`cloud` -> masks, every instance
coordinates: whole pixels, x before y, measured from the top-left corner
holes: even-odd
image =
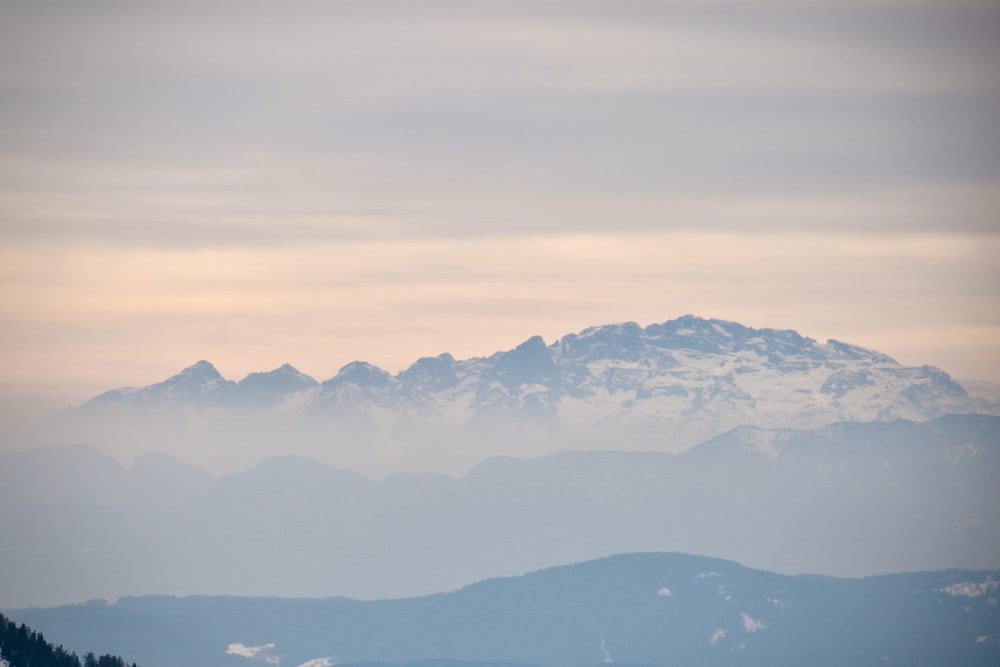
[[[831,194],[848,197],[874,189],[995,184],[1000,168],[993,124],[1000,104],[1000,86],[992,72],[999,41],[975,8],[890,3],[877,7],[815,3],[805,7],[778,3],[763,21],[757,12],[673,3],[541,3],[428,3],[420,11],[392,2],[365,5],[301,3],[285,6],[215,4],[208,9],[143,2],[127,12],[69,4],[63,11],[10,10],[0,42],[0,82],[6,102],[0,111],[8,190],[69,198],[139,200],[155,211],[160,204],[182,227],[210,211],[240,215],[262,210],[281,215],[345,215],[373,220],[402,211],[424,218],[465,218],[465,228],[491,227],[494,220],[477,221],[462,201],[502,207],[509,225],[519,229],[517,213],[548,202],[547,210],[572,214],[571,200],[590,192],[617,204],[662,197]],[[529,228],[565,226],[568,215],[529,216]],[[135,225],[164,226],[140,216]]]
[[[344,363],[361,358],[397,372],[421,356],[448,351],[461,359],[511,348],[537,332],[550,341],[590,325],[630,320],[649,325],[688,312],[738,320],[749,325],[794,328],[805,334],[865,344],[914,364],[933,363],[972,378],[991,368],[991,344],[1000,328],[995,311],[978,308],[992,298],[1000,240],[931,234],[901,239],[891,235],[701,232],[609,233],[522,237],[335,241],[280,247],[134,249],[66,244],[8,246],[0,251],[0,355],[9,385],[44,382],[56,371],[64,382],[97,378],[80,400],[117,384],[141,384],[159,380],[200,358],[210,358],[226,375],[237,376],[290,362],[316,377],[331,377]]]
[[[842,338],[951,368],[1000,368],[993,303],[998,284],[996,212],[1000,206],[998,10],[987,2],[769,2],[766,11],[725,2],[387,2],[135,2],[4,3],[0,22],[0,336],[11,384],[29,381],[45,366],[98,390],[113,382],[160,378],[197,358],[209,357],[237,374],[278,366],[294,348],[304,369],[324,377],[358,356],[395,370],[428,353],[489,354],[539,332],[550,339],[592,324],[624,320],[655,322],[688,312]]]

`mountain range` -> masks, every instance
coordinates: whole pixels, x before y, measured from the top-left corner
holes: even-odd
[[[293,454],[378,477],[397,472],[436,472],[459,475],[484,459],[497,455],[538,456],[565,450],[609,449],[678,452],[739,426],[811,429],[842,421],[926,420],[952,413],[1000,414],[1000,386],[979,382],[964,386],[937,368],[903,366],[885,354],[834,340],[821,343],[788,330],[756,329],[731,322],[686,316],[644,328],[632,323],[592,327],[549,344],[536,335],[510,350],[461,361],[448,354],[422,358],[395,375],[359,360],[346,365],[333,377],[320,383],[289,365],[234,381],[223,378],[211,363],[202,360],[163,382],[146,387],[116,389],[52,417],[41,429],[40,440],[50,443],[88,442],[126,462],[142,453],[163,452],[217,473],[244,470],[270,455]]]
[[[121,654],[148,667],[252,667],[257,664],[308,667],[396,665],[466,667],[586,667],[611,664],[651,667],[674,665],[820,666],[933,665],[991,666],[1000,663],[1000,571],[951,571],[900,574],[853,580],[813,576],[790,577],[746,568],[728,561],[674,553],[645,553],[624,555],[530,573],[521,577],[487,580],[450,593],[416,598],[364,602],[347,599],[192,598],[144,597],[50,609],[11,610],[5,613],[74,650],[88,645]]]
[[[833,340],[821,343],[795,333],[687,316],[643,328],[633,324],[593,327],[550,344],[535,336],[509,351],[460,361],[447,354],[420,359],[395,376],[364,362],[352,362],[321,383],[289,365],[232,382],[204,360],[153,386],[112,390],[45,421],[32,448],[0,455],[0,605],[65,645],[118,653],[151,667],[264,664],[315,667],[346,664],[475,667],[582,667],[613,662],[641,667],[675,664],[996,664],[1000,653],[997,583],[1000,574],[1000,386],[952,379],[938,368],[904,366],[884,354]]]
[[[807,431],[742,426],[681,453],[596,451],[566,452],[533,459],[491,458],[461,476],[398,474],[376,481],[299,457],[272,457],[246,471],[218,477],[161,454],[139,457],[129,468],[89,446],[47,447],[0,456],[0,588],[6,606],[57,604],[148,593],[307,596],[347,595],[366,599],[428,594],[492,577],[633,551],[678,551],[711,554],[777,572],[861,576],[911,570],[1000,567],[1000,417],[950,414],[927,422],[845,422]]]

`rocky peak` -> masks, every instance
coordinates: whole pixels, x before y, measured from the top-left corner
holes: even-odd
[[[562,358],[584,363],[589,360],[600,359],[634,361],[642,357],[645,347],[642,337],[643,331],[639,325],[633,322],[587,328],[578,334],[568,334],[556,344]]]
[[[436,357],[422,357],[408,368],[399,374],[398,379],[405,383],[413,385],[424,391],[436,392],[455,386],[458,382],[455,367],[457,362],[452,355],[447,352]]]
[[[551,351],[540,336],[535,335],[522,343],[512,350],[495,355],[490,359],[494,361],[494,369],[496,376],[505,386],[514,387],[524,384],[543,383],[552,377],[555,370]]]
[[[347,383],[370,388],[382,388],[391,386],[394,380],[390,374],[378,367],[363,361],[353,361],[342,367],[334,377],[322,383],[323,389],[332,388]]]

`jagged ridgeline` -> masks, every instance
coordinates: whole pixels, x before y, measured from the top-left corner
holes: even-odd
[[[537,335],[510,350],[460,361],[448,353],[422,358],[394,376],[363,361],[348,363],[333,377],[321,383],[288,365],[267,373],[253,373],[237,383],[226,379],[205,360],[156,385],[112,390],[76,408],[62,412],[44,426],[44,442],[87,442],[124,460],[149,451],[164,452],[219,473],[242,470],[275,453],[298,454],[328,464],[378,476],[400,471],[460,474],[491,455],[537,456],[567,449],[609,449],[678,452],[738,426],[811,429],[842,421],[926,420],[950,413],[1000,414],[997,387],[988,383],[964,386],[936,367],[906,367],[885,354],[833,340],[822,343],[789,330],[757,329],[726,321],[687,316],[643,328],[633,323],[593,327],[547,344]]]
[[[23,623],[19,625],[0,614],[0,667],[82,667],[110,667],[128,667],[122,657],[106,654],[97,657],[91,652],[86,654],[82,662],[75,653],[65,650],[62,645],[54,646],[45,639],[44,635],[29,628]],[[138,667],[134,661],[130,667]]]

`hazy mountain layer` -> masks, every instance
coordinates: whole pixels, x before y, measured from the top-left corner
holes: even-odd
[[[732,322],[686,317],[642,328],[633,323],[589,328],[548,345],[534,336],[512,350],[460,361],[448,354],[423,358],[395,376],[364,362],[349,363],[336,376],[320,383],[287,365],[268,373],[253,373],[237,383],[224,378],[205,360],[156,385],[110,391],[47,422],[41,437],[47,442],[88,442],[126,462],[142,452],[161,451],[220,473],[245,469],[268,455],[295,454],[376,476],[399,471],[433,471],[457,474],[494,455],[536,456],[566,449],[650,450],[676,452],[740,425],[808,429],[839,421],[927,420],[951,412],[1000,413],[994,391],[977,385],[975,398],[940,369],[903,366],[884,354],[832,340],[822,344],[791,331],[749,328]]]
[[[809,572],[845,576],[956,567],[1000,569],[1000,417],[955,414],[921,424],[906,421],[837,424],[808,432],[742,427],[683,453],[569,452],[533,460],[492,459],[458,479],[435,475],[395,475],[379,483],[300,458],[273,458],[244,473],[216,478],[161,455],[141,458],[129,469],[87,446],[47,448],[0,457],[0,587],[5,605],[54,604],[143,593],[390,597],[446,590],[489,577],[631,551],[681,551],[710,554],[785,573]]]
[[[134,657],[149,667],[251,666],[258,664],[318,667],[374,661],[467,667],[484,662],[544,667],[579,667],[613,663],[629,665],[832,665],[996,665],[1000,660],[1000,571],[958,571],[901,574],[856,580],[810,576],[790,577],[749,569],[731,562],[681,554],[633,554],[537,572],[517,578],[488,580],[452,593],[413,599],[365,602],[342,599],[310,600],[230,598],[130,598],[111,606],[92,605],[8,612],[72,649],[83,643]]]

